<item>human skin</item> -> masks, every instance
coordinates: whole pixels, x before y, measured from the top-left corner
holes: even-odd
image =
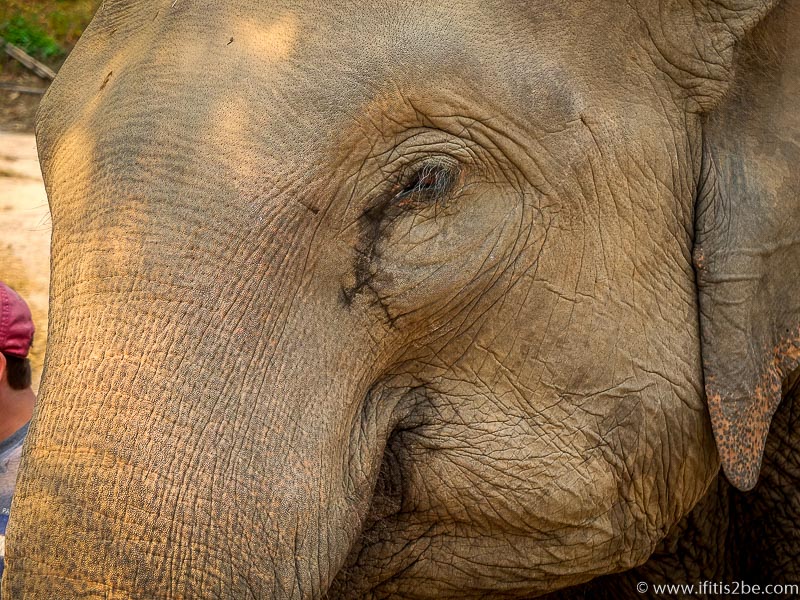
[[[773,8],[769,3],[637,2],[280,3],[132,2],[106,1],[44,100],[36,129],[53,218],[51,317],[46,373],[9,524],[4,597],[413,598],[531,597],[637,567],[667,546],[697,503],[720,485],[719,466],[743,490],[755,485],[769,423],[796,362],[797,300],[797,116],[779,101],[759,121],[730,103],[792,97],[792,44],[777,45],[766,96],[748,75],[746,35]],[[787,10],[772,35],[787,37]],[[780,152],[770,151],[768,133],[784,142]]]

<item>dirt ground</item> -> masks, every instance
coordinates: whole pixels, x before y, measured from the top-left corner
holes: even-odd
[[[0,279],[18,291],[28,302],[33,315],[36,331],[31,357],[34,370],[34,390],[38,389],[46,342],[49,277],[50,218],[46,195],[39,168],[34,136],[29,133],[0,132]]]

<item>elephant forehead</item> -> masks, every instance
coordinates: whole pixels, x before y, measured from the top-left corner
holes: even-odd
[[[484,114],[514,114],[521,123],[537,122],[550,132],[577,118],[579,110],[613,93],[613,79],[596,86],[611,62],[616,78],[623,77],[617,37],[600,34],[609,19],[609,10],[586,11],[590,3],[579,1],[565,7],[552,3],[440,3],[432,2],[374,3],[234,2],[211,3],[194,0],[156,0],[142,3],[106,2],[45,102],[58,110],[42,110],[41,138],[58,140],[73,124],[91,132],[90,147],[122,146],[140,134],[152,150],[179,146],[184,159],[218,164],[226,179],[245,182],[249,192],[275,184],[282,188],[306,175],[307,182],[320,181],[341,156],[343,141],[359,143],[340,134],[377,109],[405,126],[412,124],[418,109],[473,117],[478,105]],[[593,17],[593,27],[585,27],[587,13]],[[413,99],[413,106],[403,106],[405,99]],[[617,14],[618,28],[626,20]]]
[[[591,31],[568,33],[578,26],[578,15],[564,14],[550,3],[525,7],[524,14],[507,2],[494,7],[476,3],[327,3],[311,7],[295,2],[206,3],[195,0],[163,0],[127,6],[114,2],[105,3],[79,51],[84,73],[95,70],[97,82],[84,80],[87,99],[96,99],[124,78],[134,78],[152,95],[174,96],[183,91],[184,110],[209,119],[217,113],[202,109],[212,103],[219,109],[233,96],[247,100],[247,121],[274,141],[279,137],[302,144],[312,131],[318,139],[352,116],[363,102],[388,86],[411,88],[460,83],[490,92],[493,97],[510,96],[530,102],[533,88],[551,83],[554,91],[565,90],[564,81],[573,82],[577,73],[566,65],[601,61],[611,43],[604,41],[605,53],[591,52]]]

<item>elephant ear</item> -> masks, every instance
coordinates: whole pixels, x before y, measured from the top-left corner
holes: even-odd
[[[800,8],[788,4],[776,7],[757,27],[739,39],[730,90],[720,103],[704,117],[702,171],[698,188],[694,257],[699,292],[702,356],[709,410],[721,462],[727,478],[742,491],[755,487],[771,420],[782,398],[788,377],[800,364],[800,108]]]

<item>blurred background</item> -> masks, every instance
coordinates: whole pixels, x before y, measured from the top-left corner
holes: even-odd
[[[21,293],[32,309],[36,330],[31,357],[34,370],[34,390],[38,388],[46,342],[49,269],[50,219],[46,196],[39,168],[33,131],[35,113],[44,92],[103,0],[0,0],[0,279]]]
[[[0,0],[0,38],[23,50],[27,54],[56,72],[64,61],[103,0]],[[3,49],[0,55],[0,129],[7,131],[32,131],[34,115],[42,94],[32,91],[46,88],[48,80],[37,75],[32,70],[13,58]]]

